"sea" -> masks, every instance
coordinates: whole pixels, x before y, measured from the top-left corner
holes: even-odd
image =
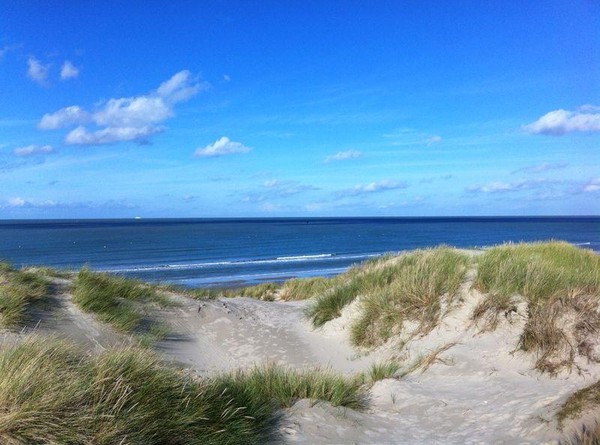
[[[351,266],[386,253],[445,245],[463,248],[481,248],[509,242],[513,243],[552,240],[562,240],[600,253],[600,216],[589,217],[452,217],[408,218],[274,218],[232,219],[162,219],[0,220],[0,260],[10,261],[16,267],[43,265],[65,270],[76,270],[85,265],[93,270],[136,278],[155,283],[169,283],[189,287],[235,287],[270,281],[282,281],[295,277],[330,276],[341,273]]]

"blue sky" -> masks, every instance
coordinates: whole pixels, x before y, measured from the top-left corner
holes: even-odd
[[[59,3],[37,1],[3,2],[0,24],[0,218],[319,216],[585,215],[600,214],[600,4],[593,0],[500,2],[392,1],[206,1],[167,2],[67,1]]]

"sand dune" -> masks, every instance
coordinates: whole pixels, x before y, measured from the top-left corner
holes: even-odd
[[[267,362],[298,368],[326,367],[350,375],[368,371],[371,365],[392,359],[402,362],[401,377],[381,380],[370,387],[368,408],[362,412],[332,406],[327,403],[301,400],[285,412],[278,424],[278,442],[294,444],[376,444],[555,443],[562,434],[558,429],[555,414],[566,398],[576,390],[597,380],[600,375],[600,365],[580,362],[582,372],[565,372],[553,377],[533,370],[533,358],[515,349],[526,318],[521,308],[509,317],[503,317],[498,328],[492,332],[482,332],[471,320],[472,311],[482,296],[470,286],[474,275],[471,271],[459,291],[460,304],[447,309],[438,326],[425,336],[412,336],[410,326],[383,346],[371,351],[359,351],[349,343],[348,326],[357,313],[358,301],[346,307],[340,317],[315,330],[303,313],[310,301],[268,302],[248,298],[220,299],[200,301],[175,293],[168,294],[177,305],[165,309],[147,308],[148,314],[167,325],[170,333],[153,347],[165,359],[203,375],[252,366]],[[95,320],[94,316],[83,312],[71,302],[68,279],[53,278],[51,299],[43,307],[35,306],[24,333],[33,330],[70,339],[92,350],[130,343],[132,339]],[[3,341],[17,341],[20,335],[0,330]],[[426,359],[428,366],[417,367]]]

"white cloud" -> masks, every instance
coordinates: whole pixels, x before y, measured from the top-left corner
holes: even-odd
[[[249,152],[252,149],[238,142],[231,141],[228,137],[221,137],[221,138],[203,148],[197,148],[194,153],[194,156],[199,157],[217,157],[230,154],[243,153]]]
[[[46,85],[48,75],[49,65],[44,65],[38,60],[34,57],[29,57],[27,62],[28,66],[27,74],[29,78],[41,85]]]
[[[38,124],[38,128],[45,130],[52,130],[76,124],[81,124],[89,121],[90,117],[89,113],[88,113],[79,106],[70,106],[61,109],[53,113],[48,113],[44,115]]]
[[[223,76],[223,80],[224,82],[228,82],[231,81],[231,77],[229,75],[225,74]]]
[[[99,110],[93,114],[92,119],[98,126],[117,127],[134,127],[160,123],[173,116],[172,108],[160,97],[140,96],[141,97],[127,98],[111,99]]]
[[[38,155],[43,155],[53,153],[54,149],[49,145],[44,145],[42,146],[34,144],[22,147],[18,147],[13,150],[13,155],[20,157],[26,157]]]
[[[337,153],[333,155],[330,155],[325,158],[324,162],[327,163],[334,161],[339,161],[358,158],[362,156],[362,152],[355,150],[349,150],[345,151],[342,151]]]
[[[61,80],[66,80],[70,79],[75,78],[79,75],[79,69],[73,65],[70,61],[66,60],[63,64],[61,69],[60,76]]]
[[[177,103],[188,100],[201,90],[208,87],[206,83],[202,83],[192,78],[190,72],[185,70],[177,73],[148,94],[134,97],[118,98],[112,98],[101,104],[94,111],[89,112],[76,105],[64,108],[52,113],[44,115],[38,124],[39,129],[51,130],[76,125],[80,125],[68,133],[65,139],[65,143],[75,145],[97,145],[128,141],[146,142],[149,136],[162,132],[164,128],[161,124],[166,120],[174,116],[174,107]],[[84,125],[92,125],[97,128],[84,127]]]
[[[162,132],[164,128],[160,127],[145,126],[143,127],[108,127],[103,129],[90,132],[84,126],[79,126],[68,133],[65,139],[65,143],[71,145],[101,145],[124,141],[136,141],[141,143],[146,142],[151,135]]]
[[[367,194],[399,189],[404,189],[408,187],[407,183],[389,180],[380,180],[382,181],[372,182],[368,184],[361,185],[357,185],[352,188],[340,191],[336,194],[341,197],[348,196],[357,196]]]
[[[27,202],[23,199],[19,197],[15,197],[13,198],[9,198],[8,201],[8,206],[11,207],[24,207]]]
[[[169,79],[161,84],[156,91],[156,94],[165,100],[169,105],[188,100],[199,92],[199,91],[208,89],[209,84],[205,82],[199,82],[191,77],[191,72],[184,70],[175,74]]]
[[[531,124],[524,126],[525,130],[533,134],[539,134],[559,136],[569,133],[578,132],[600,132],[600,113],[596,106],[590,105],[584,105],[576,111],[569,111],[562,109],[549,112]]]
[[[587,183],[583,185],[582,191],[587,193],[596,192],[600,191],[600,178],[594,178]]]
[[[547,180],[542,179],[540,180],[525,180],[508,183],[506,182],[493,182],[479,186],[467,187],[466,191],[473,193],[499,193],[514,192],[522,190],[529,190],[552,184],[555,184],[559,181]]]

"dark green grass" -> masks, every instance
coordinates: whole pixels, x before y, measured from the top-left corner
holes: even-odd
[[[271,436],[278,409],[290,405],[299,398],[326,400],[335,405],[361,407],[364,399],[358,384],[335,375],[316,371],[296,372],[272,366],[197,380],[184,373],[165,366],[152,354],[146,350],[135,348],[108,351],[95,358],[83,354],[70,344],[61,341],[31,337],[16,346],[0,349],[0,443],[8,445],[25,444],[86,444],[109,445],[126,444],[139,445],[168,444],[173,445],[250,444],[265,443]]]
[[[27,310],[31,304],[41,300],[48,295],[49,288],[49,283],[46,277],[42,274],[31,271],[14,270],[8,263],[0,263],[0,328],[17,328],[23,324],[27,319]]]
[[[143,335],[146,339],[150,336],[161,337],[153,334],[164,333],[164,331],[156,321],[146,322],[144,312],[141,307],[144,304],[153,303],[162,307],[172,305],[168,299],[154,288],[137,281],[107,274],[96,273],[84,268],[77,275],[73,283],[73,302],[79,306],[82,310],[93,313],[102,321],[108,323],[121,332],[134,332]]]

